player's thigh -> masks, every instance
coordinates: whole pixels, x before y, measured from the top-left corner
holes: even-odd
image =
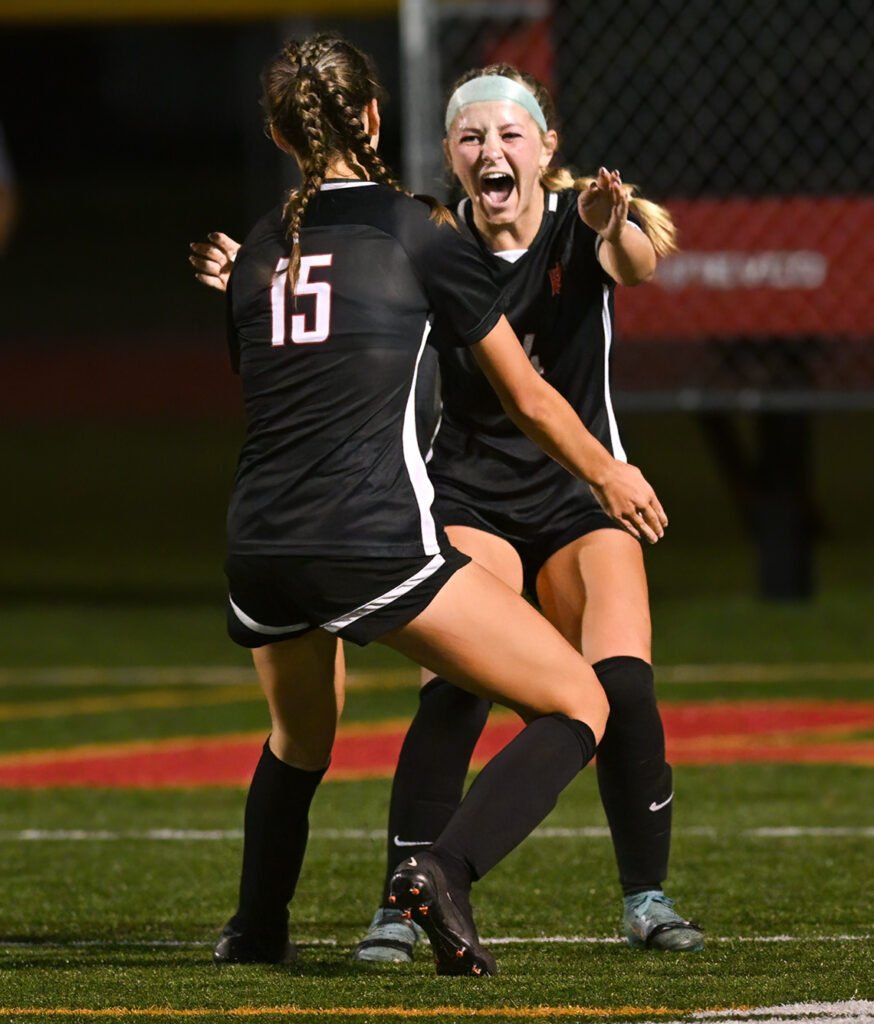
[[[523,582],[523,571],[521,559],[515,548],[505,539],[475,527],[450,525],[446,527],[447,536],[454,547],[471,557],[475,562],[488,570],[516,592],[521,593]],[[435,673],[423,667],[420,674],[422,686],[435,677]]]
[[[580,649],[590,664],[617,655],[637,657],[648,662],[651,658],[651,625],[647,584],[641,544],[628,534],[614,529],[601,529],[585,535],[553,554],[540,570],[537,581],[538,598],[545,615],[568,640]]]
[[[523,569],[521,559],[515,548],[505,539],[489,532],[468,526],[450,526],[446,527],[447,536],[454,547],[470,557],[479,565],[487,569],[517,593],[521,593],[523,584]]]
[[[253,660],[270,709],[272,727],[270,747],[282,761],[307,770],[315,770],[327,766],[334,740],[338,715],[343,702],[345,674],[342,646],[336,637],[321,630],[314,630],[300,637],[263,646],[253,650]]]
[[[516,710],[526,719],[557,711],[588,722],[598,736],[607,715],[606,698],[590,666],[537,611],[516,593],[474,562],[467,564],[450,578],[426,609],[404,627],[379,639],[458,685]]]

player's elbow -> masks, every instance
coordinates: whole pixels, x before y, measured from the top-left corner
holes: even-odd
[[[517,427],[530,437],[536,437],[548,432],[554,411],[554,402],[550,393],[538,385],[542,382],[538,379],[533,387],[527,387],[513,394],[505,405],[505,411]]]
[[[657,261],[654,255],[652,259],[640,258],[628,262],[617,268],[618,272],[617,276],[618,282],[624,286],[635,286],[652,280],[655,275]]]

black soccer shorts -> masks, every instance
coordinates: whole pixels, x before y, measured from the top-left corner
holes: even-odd
[[[447,544],[438,555],[408,558],[245,555],[229,554],[224,565],[229,584],[227,622],[230,638],[243,647],[254,648],[303,635],[319,627],[362,646],[404,625],[423,611],[453,574],[471,559]]]
[[[594,498],[578,497],[555,504],[541,519],[521,517],[511,501],[496,499],[490,502],[472,499],[460,489],[439,480],[433,510],[444,526],[468,526],[493,534],[509,542],[518,553],[523,566],[524,590],[532,598],[536,599],[536,578],[544,563],[557,551],[583,536],[600,529],[624,529],[608,516]]]

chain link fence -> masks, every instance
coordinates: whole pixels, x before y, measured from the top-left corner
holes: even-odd
[[[407,158],[407,178],[416,188],[448,196],[440,148],[443,101],[453,80],[469,67],[505,60],[536,75],[551,87],[561,116],[561,161],[580,174],[615,166],[648,197],[668,206],[678,225],[682,252],[663,262],[655,282],[619,292],[615,389],[625,407],[790,409],[874,407],[874,73],[874,7],[866,0],[850,0],[837,6],[827,0],[728,0],[717,6],[703,0],[627,0],[622,5],[561,0],[491,0],[487,3],[407,0],[402,37],[406,49],[408,114],[406,132],[420,149]]]

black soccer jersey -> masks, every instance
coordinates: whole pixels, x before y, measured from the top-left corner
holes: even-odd
[[[402,557],[438,553],[441,533],[430,511],[433,494],[417,439],[414,395],[417,371],[434,314],[449,324],[459,346],[480,341],[499,320],[504,304],[477,248],[453,227],[435,225],[425,204],[378,183],[326,182],[306,209],[301,232],[301,263],[294,297],[287,276],[290,248],[279,208],[257,223],[238,254],[229,288],[232,347],[237,351],[248,424],[228,514],[228,550],[235,554],[309,554]]]
[[[512,263],[489,250],[475,232],[469,201],[463,201],[458,210],[478,242],[506,299],[506,314],[536,369],[569,401],[593,435],[617,458],[625,458],[612,408],[609,379],[613,320],[614,281],[603,269],[597,259],[598,235],[580,220],[577,210],[577,191],[572,189],[547,194],[543,221],[531,246]],[[451,346],[451,329],[437,321],[434,340],[440,349],[440,369],[443,387],[443,417],[429,469],[440,494],[462,492],[482,508],[511,505],[516,516],[544,522],[558,502],[581,500],[590,505],[596,504],[588,487],[557,464],[511,422],[470,353]]]

